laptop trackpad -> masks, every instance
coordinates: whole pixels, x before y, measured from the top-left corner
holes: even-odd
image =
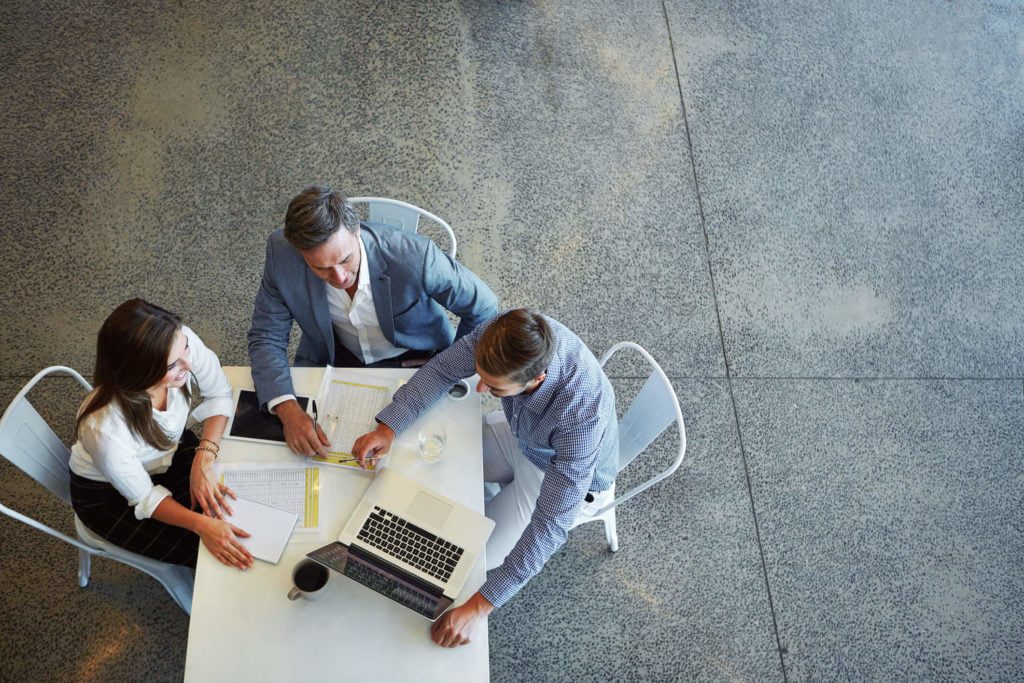
[[[408,514],[410,518],[420,520],[424,523],[438,529],[442,528],[453,507],[439,499],[419,490],[408,508]]]

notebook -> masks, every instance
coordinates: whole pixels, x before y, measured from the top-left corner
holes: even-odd
[[[298,519],[298,515],[281,510],[240,497],[236,499],[229,499],[228,504],[232,509],[232,514],[225,517],[226,521],[249,533],[250,537],[239,537],[241,544],[247,548],[254,558],[273,564],[277,564],[287,544]]]
[[[360,501],[336,542],[309,553],[308,557],[360,583],[431,620],[436,619],[451,605],[462,589],[472,569],[481,556],[494,526],[494,521],[386,467],[380,469]]]

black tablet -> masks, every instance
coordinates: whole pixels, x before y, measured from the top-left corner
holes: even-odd
[[[226,436],[230,438],[285,443],[283,425],[277,416],[261,410],[255,390],[244,389],[239,392],[234,411]],[[297,401],[300,407],[305,411],[308,405],[309,397],[303,396],[298,396]]]

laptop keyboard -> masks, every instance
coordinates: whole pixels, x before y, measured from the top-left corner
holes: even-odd
[[[358,539],[371,546],[389,554],[441,581],[446,583],[464,551],[463,549],[379,507],[375,506],[357,535]]]

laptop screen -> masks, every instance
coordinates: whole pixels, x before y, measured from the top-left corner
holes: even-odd
[[[325,565],[404,606],[432,620],[440,616],[453,602],[438,589],[382,559],[372,555],[357,547],[345,545],[339,542],[335,542],[306,555],[311,559]]]

